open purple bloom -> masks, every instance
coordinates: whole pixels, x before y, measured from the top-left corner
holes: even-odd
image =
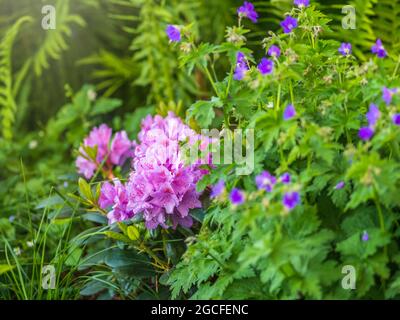
[[[363,141],[367,141],[371,139],[374,134],[374,130],[372,128],[368,127],[361,127],[359,131],[359,136]]]
[[[281,177],[280,179],[283,184],[290,184],[291,180],[291,177],[289,173],[284,173]]]
[[[395,94],[399,91],[398,90],[397,88],[390,89],[386,87],[383,87],[382,92],[382,98],[388,107],[391,103],[394,95]]]
[[[273,187],[276,183],[276,178],[267,171],[265,171],[260,174],[261,175],[256,176],[255,181],[258,189],[260,190],[264,190],[268,192],[271,192],[273,188]]]
[[[230,194],[230,199],[231,203],[235,205],[239,205],[243,204],[245,199],[242,191],[236,188],[233,188]]]
[[[376,54],[378,58],[385,58],[387,56],[387,52],[384,47],[382,43],[381,39],[377,39],[376,43],[375,44],[371,49],[372,53]]]
[[[225,189],[225,184],[224,180],[220,179],[218,183],[213,186],[211,192],[210,196],[211,198],[215,198],[222,194]]]
[[[296,111],[293,105],[291,104],[289,104],[284,111],[283,115],[283,119],[286,121],[291,119],[296,115]]]
[[[300,194],[297,192],[288,192],[284,194],[282,202],[285,207],[289,210],[291,210],[295,208],[296,206],[300,204]]]
[[[400,114],[398,113],[394,115],[393,114],[392,120],[395,125],[400,126]]]
[[[237,14],[238,12],[239,17],[245,17],[249,19],[254,23],[256,23],[258,18],[258,13],[256,12],[253,4],[249,2],[245,1],[243,5],[237,9]]]
[[[268,55],[272,57],[279,57],[281,55],[281,51],[279,47],[275,45],[272,45],[268,50]]]
[[[341,53],[344,56],[350,55],[352,52],[352,45],[349,43],[342,43],[338,50],[340,54]]]
[[[308,0],[294,0],[294,4],[298,6],[300,8],[304,7],[308,7],[310,5],[310,1]]]
[[[285,33],[289,33],[293,31],[292,30],[298,26],[298,22],[297,19],[290,16],[287,16],[280,24],[283,29],[284,34]]]
[[[110,159],[113,164],[121,166],[125,161],[131,154],[129,153],[132,147],[132,141],[130,141],[125,131],[120,131],[122,132],[117,132],[111,145]]]
[[[262,58],[260,64],[259,62],[258,68],[259,72],[263,75],[271,74],[273,70],[274,66],[274,62],[273,61],[266,58]]]
[[[363,242],[365,242],[369,240],[369,235],[367,231],[364,231],[361,239],[362,239]]]
[[[344,181],[340,181],[335,187],[336,190],[339,190],[344,188],[345,184],[345,182]]]
[[[237,62],[233,77],[236,80],[242,80],[246,74],[249,69],[248,64],[247,66],[247,61],[244,54],[242,52],[238,52],[237,55]]]
[[[172,25],[168,25],[166,29],[166,33],[171,42],[177,42],[181,41],[181,34],[180,29],[176,26]]]
[[[370,127],[374,127],[379,119],[380,117],[380,112],[378,107],[374,104],[370,104],[369,110],[366,115],[366,117]]]

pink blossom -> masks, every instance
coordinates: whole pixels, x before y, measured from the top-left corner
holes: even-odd
[[[88,137],[85,138],[83,145],[79,149],[80,154],[77,158],[76,165],[79,173],[83,175],[86,179],[90,179],[103,161],[106,159],[104,167],[110,169],[114,165],[122,165],[126,159],[130,157],[132,152],[133,144],[129,139],[125,131],[117,132],[113,140],[110,142],[112,135],[112,129],[105,124],[102,124],[101,126],[93,128]],[[96,159],[90,159],[83,147],[97,148]]]
[[[132,171],[125,186],[126,198],[124,192],[121,206],[113,206],[113,213],[109,215],[109,222],[122,221],[135,215],[142,214],[147,228],[154,229],[159,226],[166,228],[171,227],[176,228],[178,224],[189,228],[193,223],[189,213],[191,209],[202,207],[199,198],[200,194],[196,191],[195,185],[208,171],[200,167],[201,163],[210,162],[203,159],[197,159],[192,163],[187,163],[184,154],[182,145],[186,144],[193,145],[199,142],[199,148],[206,149],[208,141],[191,129],[171,112],[166,118],[156,115],[155,117],[147,116],[142,122],[141,130],[138,135],[139,141],[134,150],[132,165]],[[108,185],[104,184],[102,190],[102,194],[100,198],[101,203],[109,203],[108,198],[115,196]]]

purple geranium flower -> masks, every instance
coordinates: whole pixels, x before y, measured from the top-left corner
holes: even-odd
[[[259,72],[263,75],[271,74],[273,70],[274,64],[274,62],[273,61],[266,58],[262,58],[260,64],[259,62],[258,68]]]
[[[378,58],[385,58],[387,56],[387,52],[384,47],[382,43],[381,39],[377,39],[376,43],[375,44],[371,49],[372,53],[376,54]]]
[[[367,141],[371,139],[374,134],[374,130],[372,128],[368,127],[361,127],[359,131],[359,136],[361,140]]]
[[[308,7],[310,5],[310,1],[308,0],[294,0],[294,4],[298,6],[300,8],[304,7]]]
[[[370,127],[374,127],[380,117],[380,112],[378,107],[374,104],[370,104],[369,110],[367,114],[366,113],[366,117]]]
[[[336,190],[339,190],[344,188],[345,184],[345,182],[344,181],[340,181],[335,187]]]
[[[264,190],[268,192],[271,192],[273,188],[273,187],[276,183],[276,178],[267,171],[263,171],[260,175],[256,176],[255,181],[258,189],[260,190]]]
[[[382,98],[386,104],[387,106],[391,104],[394,94],[395,94],[399,91],[398,90],[397,88],[390,89],[386,87],[383,87],[382,92]]]
[[[369,235],[367,231],[364,231],[362,237],[362,241],[366,242],[367,241],[369,240]]]
[[[272,45],[268,50],[268,55],[272,57],[279,57],[281,55],[281,51],[279,47],[275,45]]]
[[[352,52],[352,45],[349,43],[342,43],[338,50],[340,54],[341,53],[344,56],[350,55]]]
[[[400,114],[398,113],[394,115],[393,114],[392,120],[395,125],[400,126]]]
[[[291,210],[295,208],[296,206],[300,204],[300,194],[297,192],[288,192],[284,194],[282,202],[285,207],[289,210]]]
[[[245,199],[244,200],[244,195],[242,191],[237,188],[233,188],[230,194],[230,199],[231,203],[235,205],[239,205],[243,204]]]
[[[177,42],[181,41],[181,35],[180,28],[176,26],[172,25],[168,25],[166,29],[166,33],[171,42]]]
[[[298,26],[298,22],[297,19],[290,16],[287,16],[280,24],[283,29],[284,34],[285,33],[289,33],[295,28]]]
[[[289,104],[284,111],[283,115],[283,119],[285,120],[289,120],[293,118],[296,114],[296,111],[293,105],[291,104]]]
[[[284,173],[281,177],[280,179],[283,184],[290,184],[291,180],[291,177],[289,173]]]
[[[215,198],[222,194],[224,192],[225,188],[225,184],[224,180],[220,179],[222,180],[217,181],[219,182],[213,186],[211,192],[210,196],[211,198]]]
[[[237,9],[237,14],[238,12],[239,17],[245,17],[249,19],[254,23],[256,23],[258,18],[258,13],[256,12],[253,4],[249,2],[245,1],[243,5]]]
[[[242,52],[238,52],[237,55],[237,62],[233,78],[236,80],[242,80],[246,74],[249,69],[248,64],[247,66],[247,61],[244,54]]]

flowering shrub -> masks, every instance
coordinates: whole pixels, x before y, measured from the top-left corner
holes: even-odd
[[[170,221],[174,228],[179,224],[189,228],[192,224],[192,219],[189,213],[189,209],[200,208],[201,204],[199,200],[199,194],[195,189],[196,183],[207,171],[199,167],[200,163],[187,165],[180,143],[187,141],[192,144],[197,141],[201,142],[202,137],[185,125],[171,112],[164,120],[161,116],[148,117],[142,121],[142,129],[138,136],[140,142],[136,147],[132,159],[132,165],[133,169],[126,184],[122,184],[118,179],[112,184],[107,182],[102,186],[99,201],[101,209],[113,208],[108,214],[110,223],[126,220],[142,213],[148,229],[156,229],[159,225],[167,229]],[[119,158],[119,149],[111,150],[111,157]]]

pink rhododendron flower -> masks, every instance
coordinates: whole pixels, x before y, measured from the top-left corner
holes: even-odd
[[[201,168],[201,164],[209,163],[210,157],[200,157],[192,163],[187,164],[183,145],[193,146],[204,151],[208,145],[208,140],[191,129],[171,112],[166,118],[156,115],[155,117],[147,116],[142,122],[141,130],[138,135],[139,142],[135,147],[132,164],[133,168],[128,180],[123,187],[114,183],[114,187],[108,183],[103,185],[99,204],[103,207],[112,207],[112,211],[108,214],[109,222],[122,221],[130,218],[135,215],[142,214],[147,228],[154,229],[160,226],[167,229],[170,225],[175,229],[178,224],[188,228],[193,224],[189,209],[200,208],[199,194],[196,190],[196,184],[203,175],[209,172]]]
[[[112,129],[103,123],[100,127],[95,127],[85,139],[83,145],[86,147],[97,148],[96,159],[91,159],[86,153],[82,145],[79,149],[80,154],[76,160],[76,164],[79,173],[83,175],[85,178],[90,179],[103,161],[107,157],[104,167],[108,169],[112,168],[113,165],[122,165],[125,160],[132,154],[133,143],[129,139],[125,131],[117,132],[111,143],[110,142],[112,135]]]

